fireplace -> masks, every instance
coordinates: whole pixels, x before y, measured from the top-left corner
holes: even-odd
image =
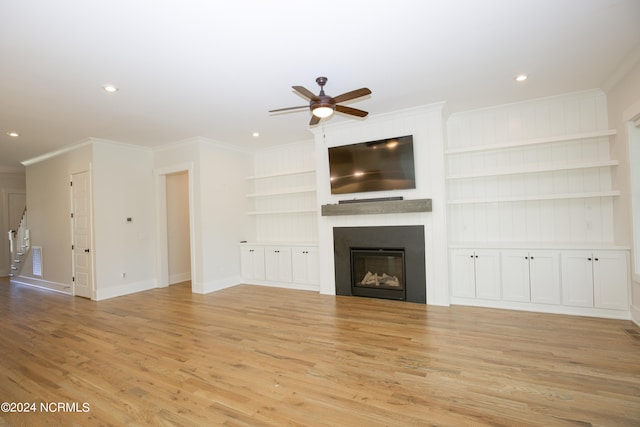
[[[426,303],[425,247],[423,226],[382,226],[378,227],[334,227],[334,243],[336,295],[344,295],[379,298]]]
[[[362,248],[351,248],[351,294],[357,296],[366,296],[402,300],[406,299],[404,279],[404,249],[396,249],[382,248],[378,249]]]

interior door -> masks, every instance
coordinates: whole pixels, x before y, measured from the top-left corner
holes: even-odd
[[[89,298],[93,297],[92,255],[91,250],[92,237],[91,214],[91,193],[89,172],[83,172],[72,175],[71,189],[72,193],[72,230],[73,236],[72,251],[74,282],[74,295]]]

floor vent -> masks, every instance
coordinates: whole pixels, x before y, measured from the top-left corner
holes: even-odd
[[[34,246],[33,248],[32,246],[32,272],[34,276],[37,276],[42,277],[42,249],[43,248]]]

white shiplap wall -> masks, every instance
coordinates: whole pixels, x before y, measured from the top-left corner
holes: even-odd
[[[255,242],[272,243],[310,243],[317,242],[317,232],[315,180],[314,142],[310,140],[256,151],[254,155],[254,174],[248,181],[250,192],[248,196],[251,208],[251,216],[255,224]],[[299,174],[287,174],[296,171],[307,171]],[[281,212],[271,214],[267,212]]]
[[[611,174],[616,162],[610,159],[609,136],[604,136],[563,140],[565,136],[592,134],[607,131],[606,97],[601,91],[595,90],[453,114],[447,122],[448,139],[447,150],[447,186],[449,239],[451,243],[500,243],[533,242],[554,245],[588,243],[612,244],[614,237],[613,208],[615,196],[593,197],[593,194],[613,192]],[[613,165],[600,167],[582,167],[589,164],[598,165],[603,163]],[[500,145],[516,145],[510,148],[491,149]]]
[[[432,104],[383,115],[371,115],[364,121],[353,120],[332,124],[316,129],[317,205],[337,203],[341,200],[401,196],[406,200],[427,198],[432,199],[432,212],[399,214],[340,216],[320,216],[318,222],[320,269],[320,293],[335,294],[335,286],[333,242],[333,227],[411,225],[423,225],[425,229],[426,272],[427,304],[449,305],[448,266],[444,173],[442,104]],[[331,195],[330,188],[328,157],[328,147],[356,143],[413,134],[416,180],[416,189],[377,192],[343,195]]]

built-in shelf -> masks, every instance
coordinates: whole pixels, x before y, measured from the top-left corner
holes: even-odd
[[[547,166],[535,166],[515,169],[515,168],[499,170],[486,171],[470,173],[450,175],[446,178],[449,180],[465,179],[485,177],[538,173],[584,169],[616,166],[620,163],[616,160],[604,160],[604,161],[570,164],[562,164]]]
[[[416,199],[414,200],[393,200],[377,201],[353,202],[338,204],[332,204],[322,205],[321,216],[357,215],[378,214],[410,213],[431,212],[432,208],[432,199]]]
[[[315,213],[318,211],[315,209],[299,209],[295,210],[282,210],[260,211],[256,211],[248,212],[248,215],[254,216],[259,215],[275,215],[286,214],[309,213]]]
[[[490,145],[484,145],[447,150],[445,154],[449,155],[458,154],[487,151],[521,147],[542,144],[589,139],[612,136],[616,134],[616,130],[608,130],[604,131],[590,132],[552,137],[532,139],[514,142],[509,142]]]
[[[306,169],[304,170],[295,170],[276,173],[270,174],[249,176],[244,179],[250,180],[270,178],[277,177],[304,174],[315,173],[315,169]]]
[[[602,192],[570,193],[556,194],[549,194],[525,196],[492,197],[485,198],[465,199],[449,200],[447,204],[469,204],[492,203],[510,202],[529,201],[555,200],[566,199],[596,198],[599,197],[613,197],[620,196],[620,191],[604,191]]]
[[[264,197],[284,195],[288,195],[306,193],[314,193],[317,189],[314,187],[305,187],[301,188],[286,190],[269,192],[257,193],[247,194],[246,197]]]

